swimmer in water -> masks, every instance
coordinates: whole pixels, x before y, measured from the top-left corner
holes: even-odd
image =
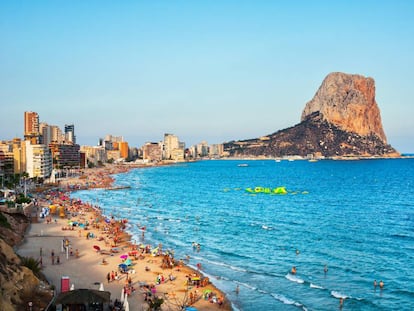
[[[380,289],[383,289],[384,285],[384,281],[383,283],[382,279],[379,283],[379,285]]]

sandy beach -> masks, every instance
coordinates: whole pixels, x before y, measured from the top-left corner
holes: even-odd
[[[50,283],[54,286],[57,293],[61,292],[61,277],[68,279],[72,288],[103,289],[110,292],[112,301],[121,300],[122,292],[128,292],[128,301],[130,310],[146,310],[150,299],[157,297],[163,299],[162,310],[181,310],[183,306],[192,306],[199,310],[231,310],[231,306],[224,295],[206,278],[200,272],[191,269],[181,260],[163,252],[162,245],[148,245],[132,244],[130,236],[125,230],[128,219],[117,219],[102,216],[98,208],[68,198],[67,193],[59,192],[44,192],[38,197],[39,211],[44,207],[50,208],[50,214],[32,223],[23,244],[16,251],[22,256],[41,259],[43,267],[42,271]],[[113,179],[108,175],[124,171],[124,169],[107,169],[89,170],[80,178],[66,180],[64,185],[72,188],[99,187],[110,187]],[[125,264],[127,270],[124,274],[119,268],[119,264]]]

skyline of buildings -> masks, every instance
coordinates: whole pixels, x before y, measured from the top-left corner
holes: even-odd
[[[178,136],[170,133],[165,133],[163,139],[158,142],[148,142],[140,147],[130,147],[127,141],[121,136],[114,136],[110,134],[98,139],[96,146],[79,146],[76,142],[75,127],[73,123],[64,125],[64,132],[56,125],[52,125],[47,122],[40,122],[39,113],[31,111],[24,111],[23,140],[17,137],[10,140],[0,140],[0,178],[3,184],[13,175],[27,173],[30,178],[38,178],[47,179],[60,170],[75,168],[76,169],[101,165],[107,162],[139,161],[144,163],[166,161],[178,162],[203,157],[212,157],[217,158],[223,156],[223,144],[209,146],[206,141],[186,149],[185,142],[181,142]]]

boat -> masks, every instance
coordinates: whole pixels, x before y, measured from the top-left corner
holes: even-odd
[[[245,163],[241,163],[243,164],[238,164],[238,167],[246,167],[249,165]]]

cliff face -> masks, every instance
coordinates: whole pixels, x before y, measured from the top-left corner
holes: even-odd
[[[371,78],[366,78],[360,75],[354,75],[336,72],[329,74],[324,80],[312,100],[307,103],[302,114],[301,121],[305,120],[315,112],[319,112],[324,120],[347,132],[351,132],[363,136],[376,135],[385,143],[387,142],[383,129],[379,109],[375,100],[375,81]]]
[[[14,251],[13,246],[21,242],[24,237],[25,230],[29,224],[28,218],[21,214],[9,214],[0,211],[1,222],[0,231],[0,288],[1,292],[0,299],[0,310],[5,311],[14,311],[27,310],[27,305],[29,301],[36,302],[33,311],[40,310],[41,305],[44,309],[52,297],[52,294],[48,288],[47,284],[34,274],[33,271],[22,265],[22,260]]]
[[[373,79],[357,75],[352,75],[341,73],[331,73],[325,79],[312,100],[307,103],[303,111],[300,123],[294,126],[263,137],[254,139],[225,143],[224,148],[230,156],[239,157],[278,157],[298,155],[304,157],[309,155],[329,157],[346,156],[372,156],[391,157],[400,156],[397,151],[387,144],[381,121],[380,112],[375,100],[375,84]]]

